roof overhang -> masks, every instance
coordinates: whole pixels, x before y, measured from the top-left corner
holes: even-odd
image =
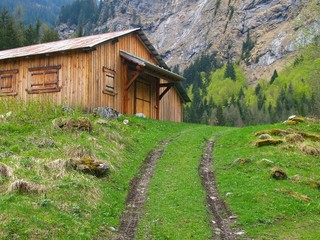
[[[141,71],[146,74],[154,77],[166,80],[171,83],[174,83],[174,87],[177,91],[184,103],[185,102],[189,102],[191,101],[183,87],[182,88],[181,82],[185,80],[185,78],[181,76],[162,67],[156,65],[148,61],[134,55],[126,52],[122,50],[120,50],[120,54],[122,58],[131,63],[140,67]]]
[[[152,76],[166,80],[170,82],[178,82],[183,81],[186,79],[185,78],[166,69],[149,62],[150,61],[145,60],[134,55],[121,50],[120,49],[120,53],[121,57],[130,62],[141,67],[144,73],[145,73]]]

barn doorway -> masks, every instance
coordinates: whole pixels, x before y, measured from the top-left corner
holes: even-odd
[[[135,83],[134,90],[134,113],[142,113],[148,118],[152,117],[151,111],[152,111],[151,107],[152,101],[151,97],[152,95],[151,91],[152,89],[151,83],[146,81],[142,79],[138,79]]]

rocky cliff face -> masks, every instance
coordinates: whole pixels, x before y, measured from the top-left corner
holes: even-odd
[[[241,58],[242,45],[249,33],[250,38],[255,44],[243,66],[252,82],[261,78],[270,78],[274,69],[280,70],[297,48],[298,44],[304,44],[311,39],[305,39],[301,28],[304,24],[311,29],[312,35],[319,35],[320,24],[318,16],[312,18],[305,22],[301,23],[301,15],[312,1],[288,0],[230,0],[226,1],[216,0],[156,0],[152,1],[146,0],[106,0],[102,10],[96,32],[119,30],[135,27],[142,27],[153,44],[168,64],[172,66],[179,64],[182,69],[196,59],[200,54],[217,52],[222,59],[232,59],[236,61]]]

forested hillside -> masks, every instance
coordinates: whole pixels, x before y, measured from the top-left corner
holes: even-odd
[[[36,24],[30,24],[26,26],[22,23],[22,21],[17,19],[11,14],[7,8],[3,8],[0,13],[0,50],[2,50],[24,46],[29,45],[46,42],[57,40],[59,40],[59,37],[57,31],[50,27],[46,24],[42,23],[38,18]]]
[[[69,4],[75,0],[27,0],[29,1],[23,0],[0,0],[0,9],[3,9],[5,7],[11,12],[13,13],[15,19],[21,21],[26,25],[30,24],[36,24],[37,20],[39,19],[47,24],[51,26],[55,26],[56,20],[62,6]]]
[[[298,55],[291,61],[283,71],[279,72],[275,68],[273,76],[269,79],[262,79],[255,85],[249,86],[245,75],[240,66],[235,63],[229,62],[222,66],[218,63],[216,56],[203,56],[196,61],[183,72],[186,79],[186,86],[193,100],[189,105],[185,107],[185,121],[190,122],[217,125],[238,126],[277,122],[285,120],[290,115],[295,114],[305,116],[309,115],[316,116],[320,116],[319,78],[320,68],[320,39],[316,38],[313,44],[306,48],[300,51]]]

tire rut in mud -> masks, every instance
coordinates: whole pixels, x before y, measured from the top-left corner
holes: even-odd
[[[211,170],[213,161],[212,155],[214,147],[214,141],[208,141],[205,150],[203,154],[199,168],[199,173],[201,178],[202,184],[206,191],[206,200],[208,208],[210,215],[213,215],[213,219],[211,221],[212,226],[214,230],[213,233],[213,239],[219,239],[232,240],[237,239],[231,227],[231,225],[235,223],[235,219],[231,212],[228,208],[225,203],[220,197],[218,193],[216,182],[216,178],[215,173]]]
[[[160,159],[166,146],[170,143],[170,139],[159,143],[158,148],[151,151],[145,159],[143,164],[138,175],[131,181],[128,195],[126,199],[126,208],[121,217],[120,222],[120,226],[117,235],[112,239],[117,240],[127,240],[134,239],[137,225],[141,216],[141,210],[147,197],[146,193],[147,193],[148,188],[156,166],[156,162]]]

